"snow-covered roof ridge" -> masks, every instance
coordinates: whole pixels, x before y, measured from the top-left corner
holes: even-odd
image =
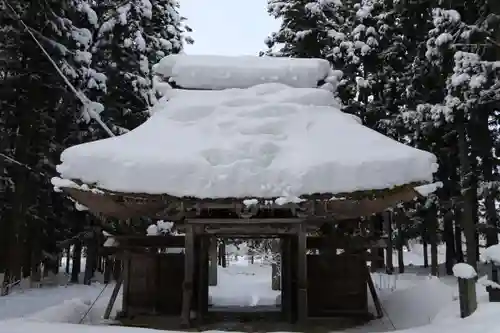
[[[271,57],[237,56],[195,55],[177,54],[165,57],[152,68],[155,74],[167,78],[178,86],[187,89],[219,90],[233,88],[248,88],[259,84],[270,83],[279,83],[298,88],[316,88],[320,82],[329,82],[335,85],[343,73],[332,70],[329,62],[323,59],[304,59]]]
[[[222,91],[185,91],[173,90],[155,106],[151,118],[139,127],[124,135],[71,147],[63,152],[58,170],[63,178],[77,180],[104,190],[127,193],[166,194],[177,197],[216,198],[258,198],[291,197],[317,193],[346,193],[370,190],[381,190],[412,183],[424,183],[432,181],[433,173],[437,170],[436,157],[430,153],[401,144],[362,125],[357,117],[342,112],[338,103],[330,92],[320,89],[294,88],[278,83],[267,83],[244,89],[230,89]]]

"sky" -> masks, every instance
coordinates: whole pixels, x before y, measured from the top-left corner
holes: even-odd
[[[180,0],[180,15],[187,17],[187,24],[194,30],[191,34],[195,41],[194,45],[185,47],[185,52],[189,54],[224,55],[256,55],[262,50],[267,50],[263,40],[272,32],[278,30],[280,23],[267,13],[267,0]]]

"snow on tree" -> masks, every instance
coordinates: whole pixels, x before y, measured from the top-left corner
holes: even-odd
[[[268,0],[268,11],[274,18],[283,20],[281,26],[278,32],[272,33],[265,41],[266,45],[271,49],[268,53],[269,55],[293,57],[306,58],[326,58],[332,40],[336,38],[344,38],[340,32],[334,29],[332,25],[331,18],[337,6],[341,5],[340,1],[290,0],[292,1]],[[272,50],[276,47],[280,48],[277,50]]]
[[[106,108],[106,117],[112,119],[120,118],[123,122],[119,125],[129,130],[134,128],[144,121],[148,116],[147,109],[155,104],[156,96],[153,86],[152,65],[168,54],[178,53],[182,50],[184,42],[193,43],[192,39],[184,36],[184,32],[191,29],[183,24],[184,18],[179,15],[178,10],[179,4],[174,0],[131,0],[120,4],[116,9],[107,14],[99,29],[97,43],[94,51],[97,55],[99,67],[105,72],[108,78],[108,92],[103,101]]]

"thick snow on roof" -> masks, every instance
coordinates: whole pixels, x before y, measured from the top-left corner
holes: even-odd
[[[321,59],[299,59],[268,57],[242,56],[215,56],[193,55],[170,55],[162,59],[153,69],[155,73],[168,78],[179,86],[186,89],[198,89],[217,90],[233,88],[246,88],[265,83],[280,83],[299,88],[310,88],[317,87],[319,81],[326,80],[328,76],[333,81],[338,80],[339,72],[332,71],[328,61]]]
[[[154,107],[151,118],[134,130],[121,136],[75,146],[63,152],[58,170],[63,178],[80,180],[105,189],[130,193],[168,194],[176,196],[192,196],[202,198],[239,197],[259,197],[264,198],[301,195],[315,193],[340,193],[360,190],[383,189],[418,181],[430,181],[437,167],[435,155],[399,143],[361,125],[358,118],[341,112],[330,91],[310,88],[293,88],[280,84],[265,84],[246,89],[235,89],[220,91],[184,91],[174,90]]]

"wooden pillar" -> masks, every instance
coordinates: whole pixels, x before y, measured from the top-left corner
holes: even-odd
[[[215,246],[215,257],[209,258],[209,250],[212,250],[212,244],[216,242],[216,238],[210,238],[199,235],[201,236],[197,236],[198,242],[197,240],[198,245],[197,254],[198,260],[196,265],[198,270],[197,279],[197,317],[196,317],[198,325],[202,324],[208,308],[208,295],[209,291],[208,289],[210,274],[209,269],[209,259],[212,259],[210,263],[215,263],[217,268],[217,249]]]
[[[299,227],[297,235],[298,244],[297,249],[297,267],[298,271],[297,278],[298,298],[297,303],[298,309],[298,322],[302,324],[306,322],[308,315],[308,308],[307,285],[307,239],[306,226],[303,222]]]
[[[190,320],[191,306],[193,294],[194,263],[195,250],[194,247],[194,231],[192,225],[186,224],[185,238],[184,271],[183,298],[182,305],[181,323],[182,327],[190,327]]]
[[[404,242],[403,227],[403,222],[405,222],[405,217],[404,212],[402,209],[398,209],[395,214],[397,229],[397,241],[398,263],[398,272],[400,273],[404,273],[404,259],[403,246]]]
[[[294,292],[292,284],[292,265],[295,263],[291,263],[291,240],[289,235],[281,240],[281,246],[282,250],[281,254],[282,266],[281,283],[282,287],[281,298],[281,306],[285,319],[288,323],[292,323],[294,319],[292,303],[293,299],[292,295]]]
[[[393,274],[394,270],[393,259],[393,246],[392,237],[393,239],[392,230],[392,212],[388,211],[384,212],[384,223],[385,231],[387,235],[388,239],[386,250],[385,252],[386,256],[385,264],[386,266],[386,273],[389,274]]]
[[[209,285],[212,286],[216,286],[218,282],[218,260],[217,255],[218,257],[217,246],[217,239],[218,238],[214,237],[210,239],[209,258],[210,262],[209,273]]]
[[[371,265],[371,271],[374,272],[384,267],[384,250],[379,248],[371,248],[370,253],[372,254]],[[373,215],[370,219],[370,234],[375,237],[379,238],[383,229],[383,223],[381,215],[377,214],[378,215]]]
[[[119,278],[123,278],[123,286],[122,309],[122,313],[126,316],[130,315],[129,314],[128,304],[129,302],[129,287],[130,277],[129,279],[130,273],[130,256],[128,251],[124,251],[122,259],[123,264],[123,268]]]
[[[273,238],[271,247],[272,263],[271,267],[272,269],[272,290],[280,290],[281,288],[281,263],[279,250],[280,246],[280,240],[278,239],[274,239]]]

